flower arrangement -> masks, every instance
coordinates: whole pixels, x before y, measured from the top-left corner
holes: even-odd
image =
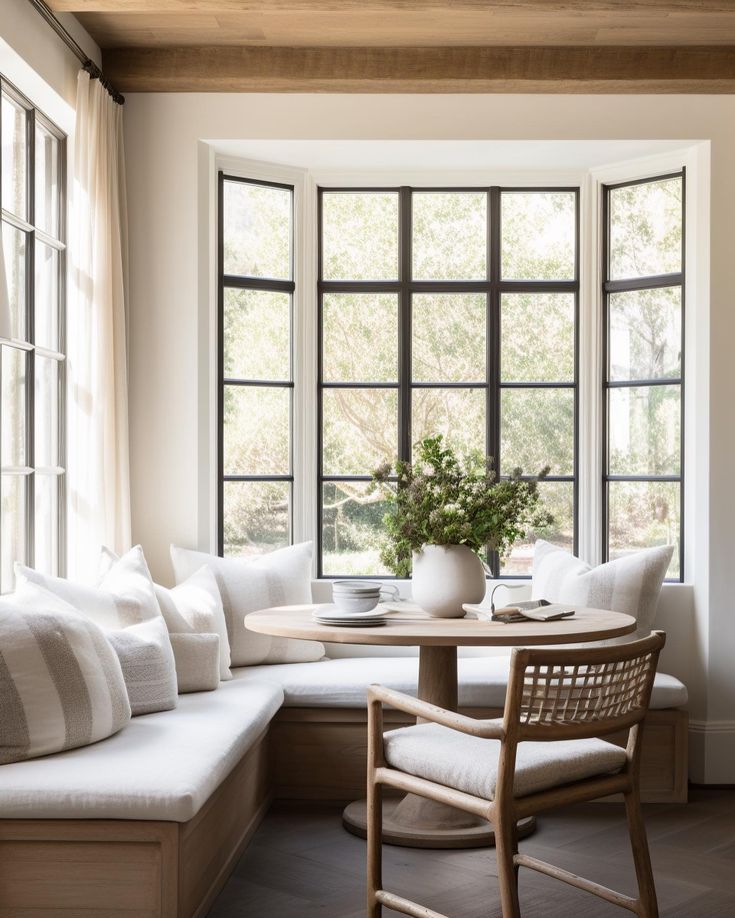
[[[538,481],[545,478],[549,471],[546,467],[533,480],[523,479],[521,469],[516,469],[509,479],[499,479],[494,471],[492,458],[484,456],[478,451],[460,459],[452,448],[445,444],[440,434],[420,441],[415,462],[397,461],[394,468],[389,462],[373,471],[373,488],[383,492],[390,507],[384,518],[387,538],[381,550],[381,561],[399,577],[408,577],[411,573],[413,553],[428,545],[465,545],[486,561],[486,551],[498,552],[501,558],[507,556],[515,542],[531,529],[543,529],[553,523],[553,517],[540,507]]]

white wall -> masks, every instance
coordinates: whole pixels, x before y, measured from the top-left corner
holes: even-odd
[[[10,81],[63,130],[68,134],[73,130],[77,75],[81,65],[77,58],[26,0],[0,0],[0,73]],[[71,14],[58,14],[59,19],[91,59],[100,64],[100,49]]]
[[[213,475],[208,429],[209,336],[212,331],[210,278],[206,276],[207,242],[212,203],[205,186],[212,153],[206,141],[237,138],[328,139],[658,139],[711,142],[711,164],[702,152],[701,171],[705,193],[696,203],[706,215],[709,172],[711,166],[711,216],[691,244],[700,254],[696,266],[696,295],[697,347],[686,368],[698,400],[686,436],[696,442],[697,465],[688,468],[689,587],[665,587],[660,621],[670,634],[664,666],[687,681],[692,697],[692,774],[695,781],[735,782],[735,624],[730,613],[732,581],[729,565],[735,545],[735,489],[730,472],[735,445],[735,375],[730,370],[735,333],[735,273],[732,269],[731,216],[735,211],[735,98],[728,96],[569,96],[493,95],[384,96],[171,94],[129,94],[125,112],[130,224],[131,300],[131,441],[134,538],[144,544],[155,576],[169,579],[168,544],[172,541],[209,548],[208,500],[199,484]],[[711,264],[705,258],[711,230]]]

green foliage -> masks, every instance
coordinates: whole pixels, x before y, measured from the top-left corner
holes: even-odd
[[[539,507],[538,480],[522,480],[520,469],[516,469],[510,479],[499,481],[493,468],[493,460],[476,451],[461,458],[439,435],[424,438],[418,445],[416,462],[396,462],[397,489],[389,485],[393,469],[389,462],[373,471],[374,486],[384,491],[389,508],[384,518],[387,539],[381,550],[381,561],[398,576],[409,577],[413,552],[428,544],[445,545],[464,544],[482,556],[486,550],[497,551],[503,558],[529,528],[542,529],[553,522],[550,514]],[[544,468],[537,477],[542,480],[549,471]]]

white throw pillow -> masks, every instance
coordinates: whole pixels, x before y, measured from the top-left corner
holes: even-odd
[[[127,687],[133,716],[172,709],[176,706],[178,694],[174,656],[167,629],[160,610],[142,551],[139,546],[109,564],[97,588],[42,574],[19,564],[15,564],[16,582],[19,586],[30,582],[44,588],[69,604],[78,612],[101,627],[118,655]]]
[[[323,643],[267,636],[247,630],[244,617],[252,612],[276,606],[311,604],[311,583],[312,542],[287,547],[253,559],[237,558],[222,558],[204,553],[172,546],[171,555],[177,584],[182,583],[204,564],[208,565],[216,578],[221,594],[230,645],[232,666],[240,666],[269,663],[314,662],[324,655]]]
[[[174,654],[179,694],[216,690],[220,683],[220,639],[218,634],[210,633],[171,633],[170,638]]]
[[[218,583],[210,568],[204,565],[172,590],[157,584],[154,585],[157,599],[170,634],[191,635],[218,634],[219,678],[224,681],[231,679],[230,664],[230,648],[226,622]],[[206,657],[210,652],[211,642],[201,642],[202,652]],[[189,652],[186,658],[191,660],[197,642],[188,642]],[[177,672],[181,675],[177,656]]]
[[[19,564],[15,565],[16,583],[23,581],[35,583],[52,592],[94,620],[100,626],[114,628],[124,627],[160,616],[160,611],[147,565],[140,546],[136,546],[120,558],[103,551],[104,572],[95,587],[44,574]]]
[[[15,593],[0,600],[0,764],[15,762],[93,743],[116,733],[130,721],[131,710],[119,660],[100,628],[55,596],[34,585],[25,584]]]
[[[627,641],[648,635],[653,628],[660,590],[674,550],[673,546],[660,546],[632,553],[593,568],[588,564],[565,550],[539,539],[535,546],[533,567],[532,598],[615,611],[634,616],[638,626],[635,634],[618,640]]]

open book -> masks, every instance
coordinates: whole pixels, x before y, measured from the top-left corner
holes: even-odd
[[[509,623],[519,622],[529,620],[544,622],[549,621],[555,621],[574,616],[576,610],[572,606],[559,603],[551,603],[544,599],[522,602],[494,609],[472,604],[462,606],[468,614],[480,619]]]

